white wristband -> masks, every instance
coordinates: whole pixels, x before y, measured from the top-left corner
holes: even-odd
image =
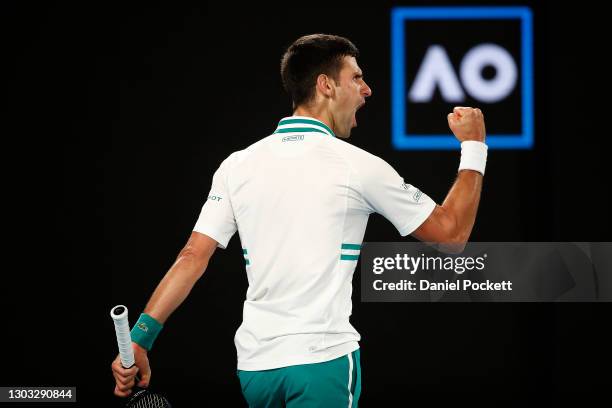
[[[459,171],[465,169],[475,170],[479,172],[484,176],[486,164],[488,147],[485,143],[477,141],[465,141],[461,143],[461,158],[459,167]]]

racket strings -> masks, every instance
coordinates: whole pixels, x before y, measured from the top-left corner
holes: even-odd
[[[166,398],[158,394],[152,393],[145,390],[141,390],[135,394],[125,407],[128,408],[172,408]]]

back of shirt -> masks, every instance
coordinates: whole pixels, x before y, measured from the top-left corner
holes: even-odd
[[[427,218],[435,206],[434,202],[417,189],[409,185],[383,160],[336,138],[326,125],[312,118],[290,117],[282,120],[274,134],[227,158],[213,177],[213,186],[194,229],[215,239],[223,248],[238,229],[244,254],[249,285],[243,311],[243,322],[235,336],[239,370],[261,370],[293,365],[327,361],[356,350],[360,336],[350,323],[352,280],[369,214],[377,211],[393,222],[403,236],[409,234]]]

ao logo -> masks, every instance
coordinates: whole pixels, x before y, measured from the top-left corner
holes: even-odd
[[[497,7],[450,6],[434,7],[402,7],[391,9],[391,143],[396,150],[436,150],[459,149],[460,144],[449,129],[445,118],[454,106],[475,106],[482,109],[487,119],[487,143],[490,149],[531,149],[534,143],[534,89],[532,12],[527,6]]]
[[[473,98],[483,102],[494,103],[506,98],[516,86],[518,75],[516,64],[511,54],[501,46],[494,44],[481,44],[469,50],[460,63],[459,76],[464,88]],[[429,102],[433,97],[436,87],[440,90],[443,99],[448,102],[465,102],[466,96],[445,49],[440,45],[431,45],[427,51],[409,93],[409,99],[413,102]],[[495,76],[491,79],[487,79],[482,76],[483,69],[488,66],[495,68]]]

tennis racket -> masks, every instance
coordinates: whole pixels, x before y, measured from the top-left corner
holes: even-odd
[[[131,368],[135,363],[130,332],[127,307],[120,305],[116,305],[111,311],[111,316],[114,322],[121,363],[124,368]],[[171,405],[163,395],[153,392],[147,388],[141,388],[135,385],[133,389],[133,395],[130,397],[125,406],[127,408],[171,408]],[[136,375],[136,384],[140,379]]]

